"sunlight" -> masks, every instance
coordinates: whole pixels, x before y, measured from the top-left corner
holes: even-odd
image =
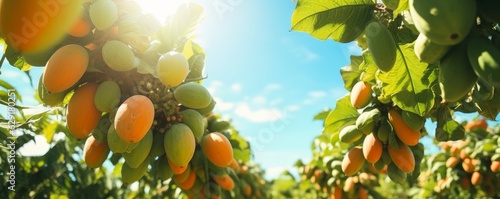
[[[167,16],[174,14],[177,8],[182,4],[191,1],[189,0],[139,0],[141,1],[137,1],[145,13],[150,13],[154,15],[159,21],[163,23]]]

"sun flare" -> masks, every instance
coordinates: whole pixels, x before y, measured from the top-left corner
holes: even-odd
[[[141,1],[137,1],[145,13],[150,13],[156,17],[159,21],[163,23],[165,21],[166,17],[171,15],[174,14],[178,7],[184,3],[190,2],[190,0],[139,0]]]

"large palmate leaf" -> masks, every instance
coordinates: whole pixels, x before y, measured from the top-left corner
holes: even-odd
[[[400,49],[397,54],[397,59],[393,69],[386,73],[379,73],[377,77],[383,84],[382,92],[383,98],[389,98],[402,109],[408,111],[418,114],[422,116],[427,114],[431,110],[434,105],[435,99],[435,94],[432,90],[432,87],[436,85],[437,79],[437,72],[434,68],[425,63],[419,61],[414,52],[412,44],[405,45],[399,45]],[[370,61],[369,59],[364,62]]]
[[[345,43],[353,41],[364,31],[366,25],[373,19],[373,15],[376,4],[371,0],[299,0],[292,16],[292,30],[306,32],[318,39],[325,40],[331,37],[334,41]]]
[[[358,111],[351,105],[350,100],[350,95],[347,95],[337,101],[335,109],[330,112],[327,117],[324,124],[324,128],[323,133],[329,133],[333,134],[332,141],[334,143],[339,139],[338,135],[341,129],[348,125],[354,124],[359,115]]]
[[[341,76],[344,82],[344,88],[350,91],[354,85],[359,79],[361,72],[358,67],[362,64],[363,60],[364,59],[360,56],[351,56],[350,58],[351,62],[352,63],[340,69]]]

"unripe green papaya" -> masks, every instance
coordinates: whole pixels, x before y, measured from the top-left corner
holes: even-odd
[[[231,124],[227,121],[221,120],[213,120],[208,126],[208,130],[211,132],[221,132],[226,130],[229,129]]]
[[[406,181],[407,175],[407,173],[406,173],[400,169],[394,164],[389,164],[387,169],[387,173],[390,179],[394,182],[399,183],[397,184],[402,184]]]
[[[110,112],[114,109],[117,108],[120,103],[121,95],[121,91],[119,86],[116,82],[108,80],[100,84],[98,88],[94,97],[94,103],[97,109],[101,111],[102,112]]]
[[[44,86],[42,82],[43,78],[43,74],[42,74],[39,81],[37,91],[39,99],[41,100],[43,104],[51,106],[57,106],[63,103],[64,99],[68,92],[69,91],[64,91],[56,93],[49,93],[47,89]]]
[[[377,162],[373,163],[374,168],[378,171],[382,171],[386,164],[385,164],[383,159],[381,157]]]
[[[150,130],[138,143],[137,147],[130,152],[128,153],[126,152],[121,155],[125,158],[125,163],[129,165],[132,168],[137,168],[148,156],[150,152],[152,146],[153,140],[153,132]]]
[[[196,138],[200,138],[204,133],[205,127],[204,129],[203,120],[203,116],[197,111],[192,109],[188,109],[181,112],[182,118],[182,123],[186,124],[192,131],[195,137]]]
[[[107,135],[107,139],[108,145],[111,151],[113,151],[115,153],[121,153],[130,152],[138,146],[139,142],[133,143],[126,142],[119,137],[115,129],[114,130],[114,125],[110,125]]]
[[[474,36],[468,40],[467,53],[470,63],[475,73],[481,78],[485,80],[490,84],[494,86],[500,85],[498,81],[500,80],[500,50],[493,45],[487,38],[483,38],[478,36]]]
[[[451,48],[450,50],[442,59],[439,66],[439,76],[438,78],[442,97],[448,102],[455,102],[459,100],[467,94],[472,88],[475,84],[478,78],[469,62],[467,55],[467,46],[465,42],[463,42]]]
[[[143,177],[146,172],[148,168],[149,162],[148,160],[144,160],[137,168],[133,168],[128,165],[129,164],[124,163],[122,166],[121,172],[122,178],[122,182],[127,185],[129,185],[137,181]]]
[[[409,2],[410,12],[414,21],[416,28],[433,42],[442,45],[454,45],[459,43],[466,38],[476,18],[476,0],[410,0]]]
[[[421,62],[425,62],[431,64],[436,63],[447,53],[450,48],[450,46],[446,45],[441,45],[433,42],[429,39],[423,34],[419,34],[415,42],[414,47],[414,51],[417,56]]]
[[[407,111],[403,110],[401,114],[404,122],[413,130],[416,131],[420,131],[423,127],[425,123],[426,119],[423,117],[417,114]]]
[[[382,154],[382,158],[381,159],[383,160],[386,165],[388,165],[392,163],[392,158],[391,158],[389,153],[387,149],[384,149]]]
[[[203,116],[207,116],[208,115],[212,112],[216,105],[216,101],[212,98],[210,103],[207,107],[199,109],[194,109],[197,111]]]
[[[197,83],[191,82],[180,85],[174,91],[174,95],[177,101],[183,105],[190,108],[197,109],[201,109],[206,107],[210,105],[212,98],[209,92],[204,86]]]
[[[357,141],[362,137],[364,133],[354,125],[350,125],[345,127],[340,131],[339,136],[340,140],[345,143],[352,143]]]
[[[187,125],[180,123],[174,125],[166,132],[164,140],[164,147],[167,155],[170,160],[176,165],[182,167],[186,166],[192,158],[194,154],[196,141],[193,133]]]
[[[191,169],[196,173],[198,179],[205,183],[207,179],[206,179],[204,163],[206,159],[206,157],[204,153],[200,150],[196,150],[190,163],[192,167]],[[211,172],[210,170],[209,172]]]
[[[397,47],[395,42],[391,34],[385,25],[378,22],[372,22],[367,25],[365,30],[366,38],[367,45],[370,52],[375,63],[381,71],[387,72],[392,69],[396,61],[396,53]]]
[[[156,168],[157,166],[158,176],[161,178],[159,179],[166,180],[172,178],[174,174],[169,164],[168,165],[167,157],[163,155],[164,156],[160,156],[155,162]]]
[[[153,158],[161,156],[165,154],[164,142],[164,138],[165,134],[164,133],[156,132],[157,133],[153,133],[153,141],[149,155],[150,158]]]
[[[498,12],[498,8],[500,7],[500,1],[496,0],[477,0],[477,4],[478,10],[481,15],[479,16],[482,16],[487,19],[491,21],[493,21],[497,23],[500,23],[500,12]]]
[[[368,134],[371,133],[375,125],[380,119],[380,115],[381,115],[380,111],[376,108],[373,109],[365,112],[364,112],[357,118],[356,123],[356,127],[361,130],[362,130],[364,134]]]
[[[377,132],[377,136],[380,141],[385,144],[388,142],[389,134],[394,131],[393,130],[392,126],[388,120],[387,119],[383,119],[381,122],[380,126]]]
[[[22,53],[22,56],[26,63],[27,63],[32,66],[45,66],[50,58],[55,52],[58,48],[57,47],[53,47],[53,48],[46,50],[38,52],[31,52],[25,53],[27,52]]]

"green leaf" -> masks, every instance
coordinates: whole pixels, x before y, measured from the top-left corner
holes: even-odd
[[[244,161],[242,162],[246,162],[250,161],[251,151],[250,149],[233,149],[233,151],[235,159],[240,160]]]
[[[54,122],[45,127],[40,133],[42,135],[44,135],[47,141],[47,143],[51,143],[53,137],[56,132],[57,128],[59,125],[59,123]]]
[[[375,79],[378,68],[376,64],[374,62],[372,57],[368,50],[365,50],[362,55],[363,61],[359,68],[363,72],[360,78],[360,80],[365,82],[369,82]]]
[[[351,64],[343,67],[340,70],[341,75],[344,82],[344,88],[345,88],[349,91],[351,90],[354,85],[359,79],[361,73],[359,69],[359,67],[363,62],[363,58],[360,56],[350,56]]]
[[[353,41],[362,34],[367,24],[373,19],[373,15],[376,4],[371,0],[339,0],[335,1],[329,0],[299,0],[295,9],[292,15],[292,30],[306,32],[318,39],[325,40],[331,37],[334,41],[345,43]]]
[[[449,108],[445,106],[441,106],[437,111],[437,125],[435,135],[436,140],[439,141],[457,140],[462,139],[465,135],[465,130],[463,126],[452,118],[451,113]]]
[[[333,141],[338,140],[338,135],[341,129],[345,126],[355,124],[356,120],[360,114],[358,112],[350,103],[350,95],[347,95],[337,101],[336,106],[334,110],[330,112],[325,121],[324,126],[325,127],[323,131],[325,133],[331,133],[333,137]]]
[[[313,120],[322,120],[322,121],[326,119],[328,115],[331,111],[330,109],[326,110],[325,110],[319,113],[314,116]]]
[[[422,116],[425,115],[433,108],[435,100],[435,95],[430,88],[437,83],[437,70],[427,71],[428,67],[428,64],[419,61],[413,50],[413,46],[410,44],[405,45],[399,45],[400,49],[398,50],[396,63],[390,71],[386,73],[379,73],[377,77],[383,83],[382,94],[385,98],[390,97],[394,103],[404,110],[415,113]]]
[[[27,71],[32,67],[28,63],[27,64],[21,54],[14,49],[10,46],[7,46],[5,53],[6,59],[9,61],[10,65],[11,65],[23,71]]]
[[[398,8],[397,9],[393,11],[394,16],[398,15],[404,11],[407,10],[409,10],[409,4],[408,0],[399,0]]]
[[[8,92],[9,96],[11,93],[9,92],[13,92],[15,94],[16,98],[16,100],[20,100],[18,101],[22,102],[22,97],[12,85],[5,81],[1,79],[0,80],[0,87],[1,87],[5,88]],[[8,99],[4,99],[4,100],[8,102]]]

